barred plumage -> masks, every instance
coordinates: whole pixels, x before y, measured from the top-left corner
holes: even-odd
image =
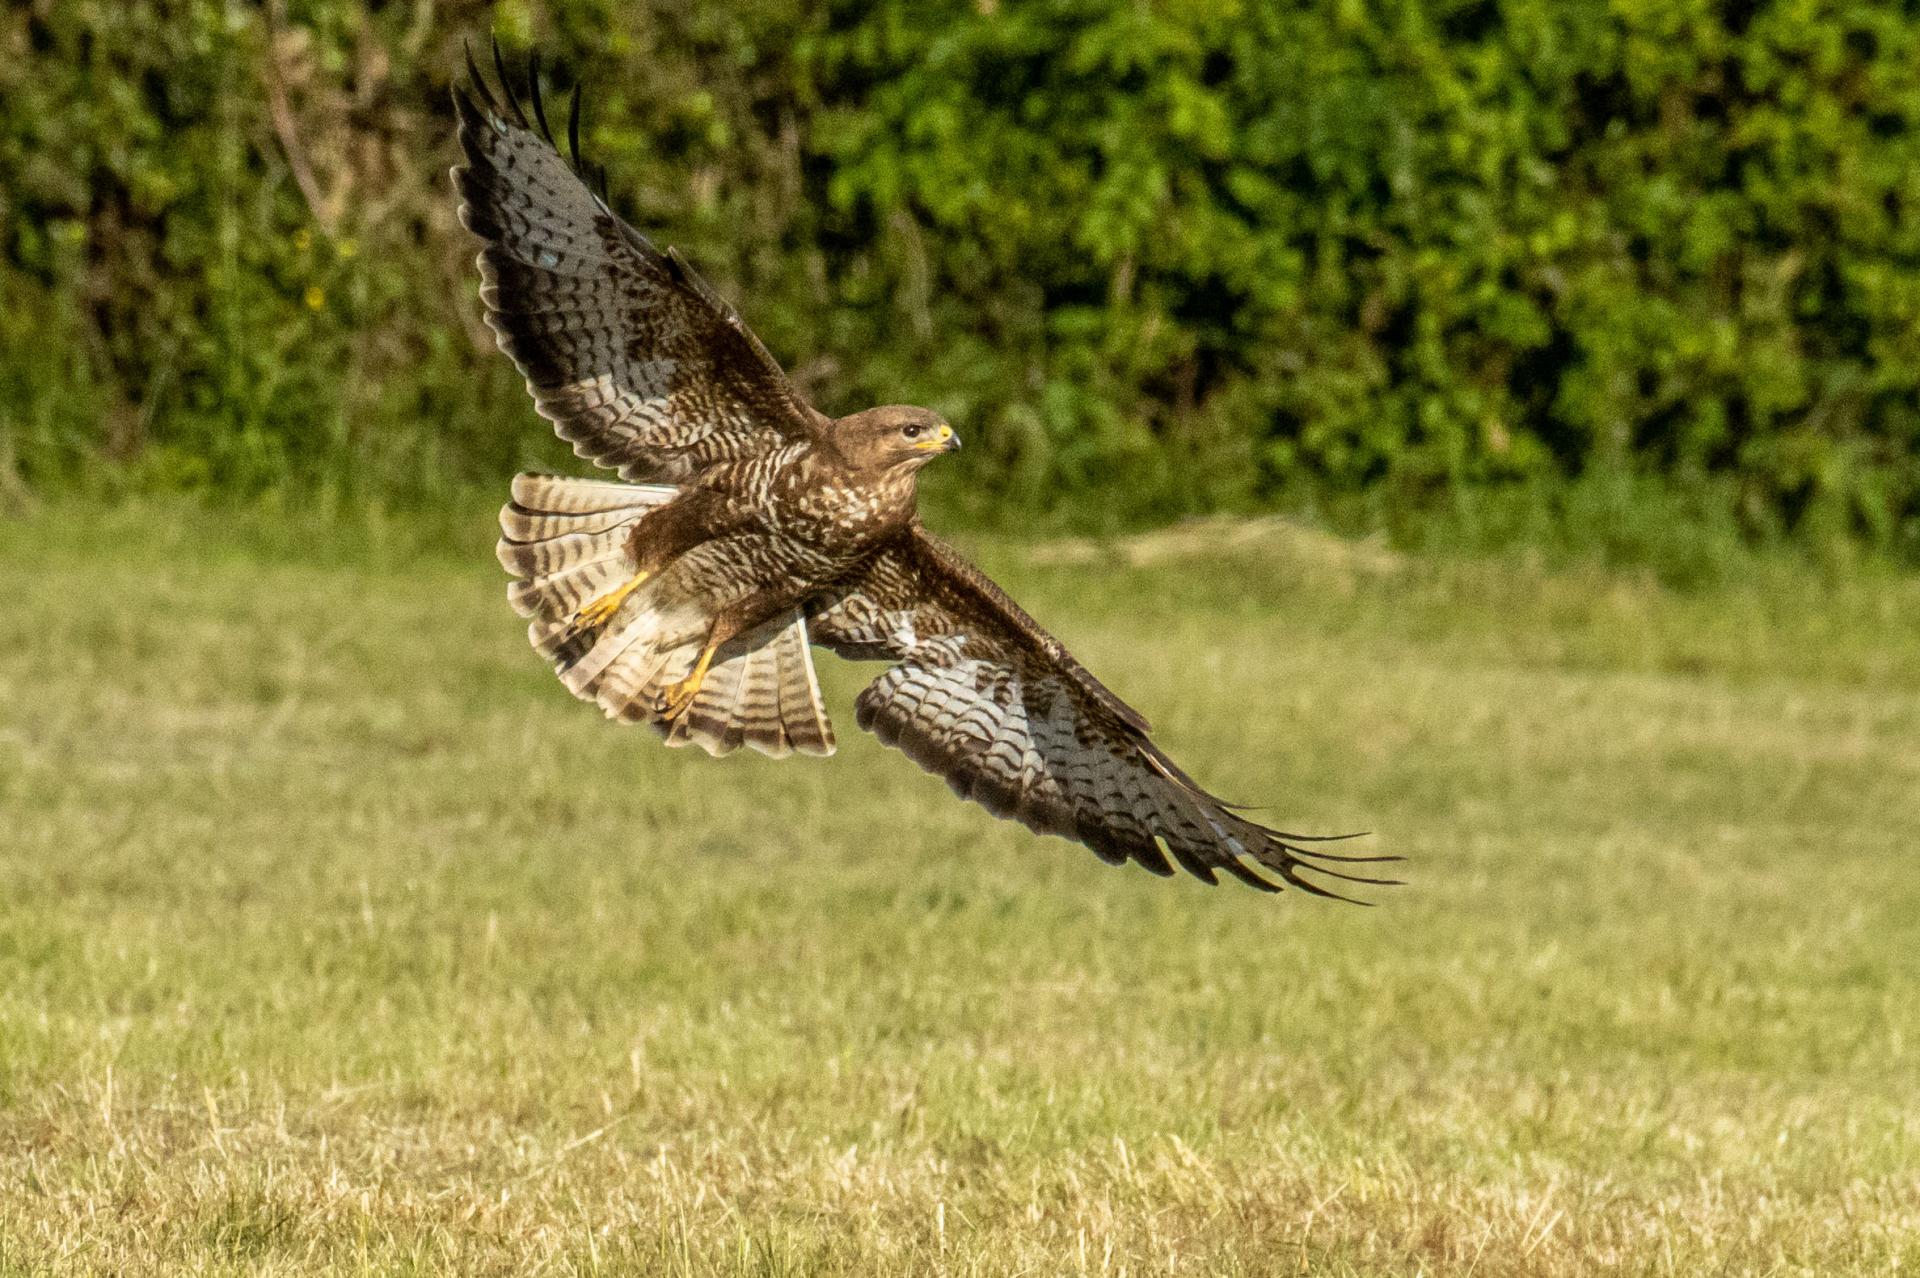
[[[1085,844],[1104,860],[1171,875],[1177,865],[1211,884],[1221,872],[1268,891],[1287,885],[1330,896],[1307,872],[1374,884],[1333,864],[1395,858],[1331,856],[1248,820],[1188,777],[1149,738],[1149,725],[978,570],[918,526],[916,472],[959,443],[950,426],[928,410],[894,405],[830,420],[807,404],[735,313],[672,250],[659,251],[588,188],[578,153],[578,95],[568,125],[572,164],[554,147],[534,74],[532,122],[509,90],[504,110],[473,70],[473,98],[457,92],[464,165],[453,172],[464,223],[486,242],[479,259],[487,321],[524,375],[536,405],[580,455],[642,484],[521,475],[501,516],[500,563],[516,576],[508,598],[567,688],[619,721],[651,723],[672,746],[695,742],[716,756],[746,746],[769,755],[832,753],[835,744],[811,661],[810,639],[845,657],[893,663],[856,700],[857,722],[993,813]]]
[[[652,695],[685,673],[695,659],[707,618],[697,603],[683,599],[671,583],[629,596],[606,625],[579,641],[568,641],[568,619],[581,605],[615,587],[630,571],[624,550],[631,529],[648,512],[670,501],[679,490],[664,486],[639,486],[525,473],[514,480],[513,499],[501,512],[502,539],[496,548],[501,564],[518,577],[508,591],[515,610],[532,619],[529,635],[536,649],[553,660],[564,684],[580,698],[595,702],[612,719],[653,722]],[[792,753],[832,754],[834,743],[812,665],[803,617],[795,610],[735,639],[717,655],[711,676],[669,744],[697,743],[716,756],[746,745],[776,758]]]
[[[487,322],[525,377],[536,406],[580,455],[634,480],[682,481],[715,461],[759,451],[772,438],[801,438],[826,422],[797,395],[760,343],[676,253],[660,251],[612,212],[552,145],[519,119],[513,124],[501,116],[476,69],[471,81],[483,104],[456,90],[464,164],[453,172],[463,223],[487,243],[478,257]]]

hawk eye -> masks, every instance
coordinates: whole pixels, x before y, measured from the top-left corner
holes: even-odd
[[[916,423],[909,423],[903,429],[904,436],[910,439],[918,436],[922,429],[920,425]]]

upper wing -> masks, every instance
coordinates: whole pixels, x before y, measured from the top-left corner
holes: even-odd
[[[581,455],[634,481],[683,481],[715,462],[769,449],[819,429],[827,420],[804,401],[747,326],[671,249],[663,253],[616,215],[584,182],[578,154],[578,93],[568,127],[572,165],[553,146],[539,94],[538,62],[531,67],[536,134],[513,93],[495,48],[508,110],[504,114],[469,57],[475,102],[464,90],[455,90],[465,164],[453,170],[463,223],[487,242],[479,256],[487,323],[526,378],[538,410]]]
[[[1167,857],[1211,884],[1218,869],[1265,890],[1279,890],[1272,878],[1319,895],[1337,895],[1300,877],[1303,869],[1363,883],[1392,882],[1354,877],[1315,862],[1389,861],[1396,857],[1336,857],[1298,846],[1311,840],[1270,830],[1245,818],[1199,786],[1150,741],[1146,721],[1101,684],[990,580],[953,551],[915,527],[884,549],[809,611],[809,636],[845,657],[896,660],[856,701],[858,723],[998,816],[1016,818],[1035,831],[1077,839],[1111,864],[1133,859],[1159,875],[1174,873]]]

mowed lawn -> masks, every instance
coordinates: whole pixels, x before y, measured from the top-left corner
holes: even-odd
[[[974,544],[1007,586],[1148,717],[1190,771],[1289,830],[1374,830],[1365,846],[1407,854],[1405,888],[1368,890],[1374,909],[1154,877],[992,819],[854,728],[850,697],[873,668],[821,660],[843,747],[831,761],[712,760],[608,723],[566,694],[524,644],[479,510],[450,545],[396,525],[351,535],[179,512],[56,508],[0,529],[0,1273],[1798,1274],[1892,1273],[1920,1257],[1920,583],[1869,574],[1825,586],[1810,571],[1761,562],[1729,584],[1682,595],[1628,574],[1416,559],[1289,530],[1211,528],[1121,548]]]

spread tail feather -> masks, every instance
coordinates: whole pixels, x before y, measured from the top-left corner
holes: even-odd
[[[714,756],[728,754],[744,744],[775,759],[795,752],[819,756],[832,755],[836,747],[811,660],[804,615],[796,609],[722,646],[699,692],[683,716],[664,735],[669,747],[697,743]],[[683,676],[697,653],[697,645],[665,673],[673,678]]]
[[[834,739],[814,674],[803,614],[796,610],[722,646],[693,704],[672,727],[660,721],[655,705],[665,688],[689,672],[711,619],[696,603],[663,593],[659,577],[636,589],[601,626],[580,631],[571,623],[579,608],[630,581],[635,569],[626,548],[634,523],[676,495],[671,486],[629,484],[524,473],[513,480],[513,500],[501,511],[500,563],[518,579],[509,588],[509,602],[530,621],[529,638],[576,697],[597,703],[611,719],[649,723],[665,733],[669,746],[695,742],[714,755],[728,754],[743,744],[770,756],[834,753]]]

